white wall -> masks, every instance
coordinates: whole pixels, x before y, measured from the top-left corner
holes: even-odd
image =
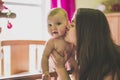
[[[79,8],[96,8],[101,2],[106,1],[108,0],[76,0],[76,7]]]
[[[47,13],[50,7],[49,8],[50,4],[50,0],[5,0],[6,4],[3,5],[7,6],[12,12],[15,12],[17,16],[15,19],[9,19],[9,21],[13,24],[13,28],[12,29],[8,29],[7,27],[7,23],[8,19],[4,18],[1,18],[0,21],[0,26],[2,27],[2,31],[0,35],[0,40],[43,40],[41,39],[46,40],[49,36],[47,32],[46,19]],[[21,3],[26,4],[30,4],[41,5],[39,6],[31,6],[17,5],[19,4],[23,4]],[[15,2],[13,4],[9,3],[11,2]],[[16,6],[15,3],[18,3]]]

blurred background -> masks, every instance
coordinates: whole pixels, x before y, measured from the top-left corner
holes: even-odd
[[[0,18],[0,40],[46,40],[50,37],[49,36],[47,32],[46,20],[47,14],[51,8],[56,7],[62,7],[69,11],[68,12],[71,20],[71,18],[75,10],[80,7],[91,8],[99,9],[100,10],[106,13],[119,12],[120,12],[120,0],[1,0],[5,3],[2,5],[4,5],[9,9],[7,10],[3,10],[0,12],[8,12],[9,10],[17,15],[16,16],[15,18],[9,18],[8,16]],[[10,28],[8,28],[7,23],[8,25],[8,20],[12,25],[12,27]],[[65,6],[66,5],[68,6]]]
[[[110,26],[111,33],[112,37],[116,44],[120,45],[120,0],[0,0],[0,76],[2,76],[19,73],[22,72],[27,72],[25,71],[33,72],[41,70],[40,60],[41,60],[42,55],[45,41],[46,41],[51,37],[48,35],[47,26],[47,17],[48,13],[52,7],[53,8],[60,7],[65,9],[67,11],[70,22],[74,13],[77,8],[92,8],[101,10],[105,15],[107,19]],[[44,40],[43,41],[43,42],[40,41]]]

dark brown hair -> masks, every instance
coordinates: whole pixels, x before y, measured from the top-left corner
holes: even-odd
[[[117,49],[117,46],[113,41],[111,37],[111,33],[110,31],[108,22],[104,14],[100,11],[95,9],[84,8],[80,8],[77,10],[76,17],[76,24],[77,42],[77,53],[78,65],[80,65],[80,73],[79,75],[80,79],[78,80],[103,80],[104,77],[109,73],[111,73],[114,80],[114,76],[116,72],[118,75],[118,80],[120,80],[120,54]]]

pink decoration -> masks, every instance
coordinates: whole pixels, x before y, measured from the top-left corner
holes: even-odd
[[[75,4],[75,0],[60,0],[60,2],[61,8],[65,9],[67,11],[68,15],[69,21],[71,21],[71,17],[72,18],[76,8]],[[51,0],[51,8],[55,8],[58,7],[58,1],[56,0]]]
[[[8,9],[5,5],[4,7],[3,5],[4,9]]]
[[[9,19],[10,14],[11,16],[11,11],[8,9],[9,8],[3,5],[5,3],[1,0],[0,1],[0,14],[1,12],[1,11],[5,9],[6,10],[8,10],[7,15]],[[8,19],[7,28],[9,29],[13,28],[12,27],[11,21],[10,23]],[[0,28],[0,33],[1,31],[1,26]]]
[[[4,9],[2,5],[0,8],[0,12]]]
[[[1,0],[0,1],[0,6],[4,4],[5,3]]]
[[[4,2],[0,0],[0,11],[2,11],[4,9],[3,4]]]
[[[12,28],[12,24],[8,21],[7,28],[10,29]]]
[[[117,4],[113,4],[112,7],[112,11],[116,12],[120,12],[120,3],[115,3]]]
[[[58,6],[57,3],[58,0],[51,0],[51,8],[56,8]]]
[[[75,0],[61,0],[61,7],[65,9],[67,11],[69,20],[71,21],[72,18],[76,8],[75,4]]]

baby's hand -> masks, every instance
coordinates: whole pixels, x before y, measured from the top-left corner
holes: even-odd
[[[49,76],[44,76],[43,75],[42,80],[51,80],[51,77]]]
[[[51,80],[51,79],[50,75],[48,71],[46,71],[42,76],[42,80]]]
[[[51,58],[51,62],[55,68],[60,68],[65,67],[65,64],[67,60],[67,54],[63,55],[65,56],[61,56],[60,53],[59,53],[55,50],[54,50],[52,55],[51,56],[52,60]],[[66,53],[66,51],[64,52]]]

